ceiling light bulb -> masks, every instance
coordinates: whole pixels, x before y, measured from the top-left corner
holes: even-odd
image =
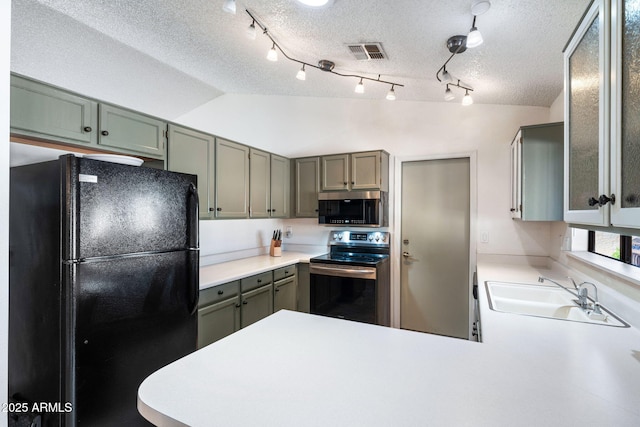
[[[249,27],[247,27],[246,33],[247,37],[251,40],[255,40],[257,32],[256,33],[255,21],[252,21],[252,22]]]
[[[225,0],[222,7],[223,11],[224,11],[231,14],[236,14],[236,5],[235,0]]]
[[[466,93],[462,100],[462,105],[464,106],[468,106],[472,104],[473,104],[473,100],[471,96],[469,94],[467,90]]]
[[[450,83],[454,80],[453,79],[449,72],[445,69],[443,70],[442,77],[442,82],[445,83]]]
[[[272,47],[269,51],[267,55],[267,59],[274,62],[278,60],[278,54],[274,43]]]
[[[455,97],[455,96],[449,87],[447,86],[444,97],[445,101],[450,101],[456,98]]]
[[[297,73],[296,78],[303,81],[306,80],[306,76],[305,65],[304,63],[302,67]]]
[[[364,93],[364,87],[362,79],[362,77],[359,82],[356,86],[355,89],[355,93],[361,94]]]
[[[475,27],[472,27],[467,37],[466,44],[467,48],[474,48],[482,44],[483,43],[483,39],[481,34],[478,29],[474,26]]]
[[[389,91],[386,96],[386,99],[391,101],[396,100],[396,96],[395,93],[393,84],[391,88]]]
[[[319,7],[327,5],[328,2],[329,4],[329,0],[297,0],[301,3],[307,6],[315,7]]]

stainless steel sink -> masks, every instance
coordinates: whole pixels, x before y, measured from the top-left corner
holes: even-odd
[[[619,327],[629,327],[629,325],[605,308],[601,307],[602,314],[597,314],[590,310],[585,310],[580,307],[572,294],[560,288],[543,285],[488,281],[485,285],[487,292],[489,305],[492,310],[502,312],[523,315],[594,324]]]

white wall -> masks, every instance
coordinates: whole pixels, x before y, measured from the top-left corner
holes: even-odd
[[[2,0],[0,4],[0,225],[0,349],[8,349],[8,262],[9,258],[8,249],[9,245],[8,241],[9,171],[9,91],[10,55],[11,4],[10,0]],[[7,390],[8,378],[7,358],[9,353],[5,350],[1,350],[0,355],[0,404],[8,402]],[[0,427],[7,425],[7,413],[0,413]]]
[[[529,255],[550,255],[550,223],[524,223],[511,220],[509,210],[509,145],[519,126],[549,122],[550,108],[492,105],[474,105],[464,108],[458,103],[439,103],[316,98],[301,98],[227,94],[177,119],[180,123],[227,138],[289,157],[379,149],[383,149],[398,157],[478,151],[478,232],[489,231],[489,243],[478,243],[478,253]],[[294,238],[284,242],[292,244],[303,243],[298,236],[326,239],[327,229],[311,230],[314,225],[304,221],[296,226],[302,233],[294,233]],[[201,241],[205,246],[214,232],[224,229],[225,224],[212,224],[202,228]],[[252,239],[253,230],[246,238]]]

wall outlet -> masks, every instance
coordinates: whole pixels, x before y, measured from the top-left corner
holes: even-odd
[[[481,243],[488,243],[489,241],[489,232],[487,231],[482,231],[481,234],[480,239]]]
[[[291,238],[293,236],[292,227],[293,226],[287,226],[285,230],[285,237],[287,238]]]

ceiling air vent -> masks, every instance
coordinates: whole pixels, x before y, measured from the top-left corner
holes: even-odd
[[[370,60],[379,60],[388,59],[382,47],[381,43],[355,43],[353,44],[348,44],[348,48],[357,60],[365,61]]]

